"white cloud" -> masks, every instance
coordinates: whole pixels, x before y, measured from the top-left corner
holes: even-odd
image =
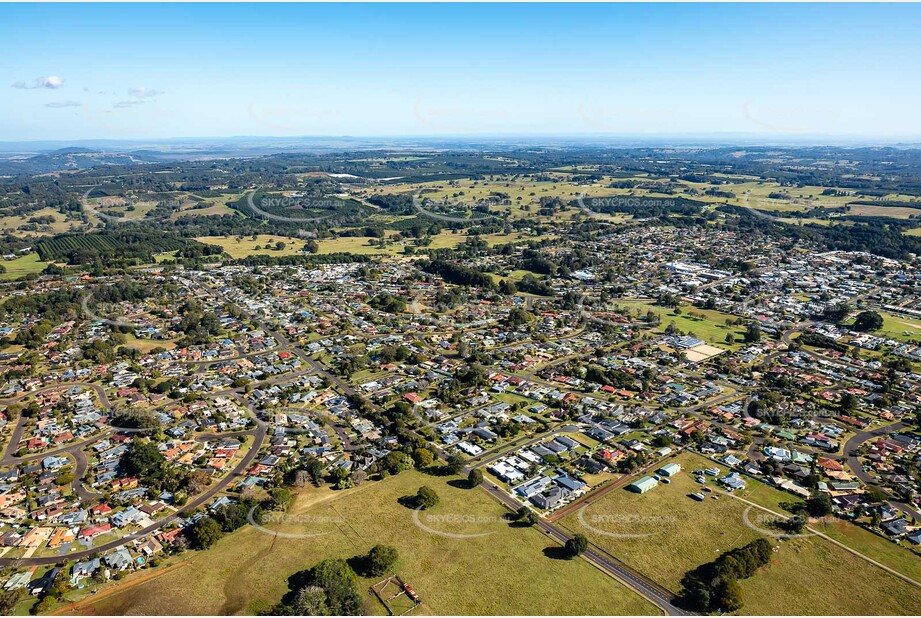
[[[51,75],[53,76],[48,76],[36,78],[30,86],[25,82],[21,81],[15,82],[12,87],[20,89],[39,89],[43,88],[52,89],[58,89],[64,86],[64,80],[62,77]]]
[[[114,104],[114,108],[128,108],[143,104],[145,102],[141,100],[127,100],[123,101],[120,101]]]
[[[143,87],[139,87],[137,88],[132,88],[127,91],[130,96],[144,98],[150,98],[155,97],[163,93],[162,92],[154,89]]]
[[[53,108],[82,107],[82,103],[68,100],[69,101],[62,101],[50,102],[46,104],[46,107]]]

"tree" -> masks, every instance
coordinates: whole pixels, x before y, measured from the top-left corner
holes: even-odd
[[[770,541],[765,538],[759,538],[747,545],[747,546],[757,559],[758,567],[763,566],[769,563],[772,557],[774,549]]]
[[[203,470],[197,470],[192,472],[187,481],[187,488],[189,493],[193,495],[201,492],[211,484],[211,475],[207,472]]]
[[[55,600],[52,596],[48,595],[43,597],[31,610],[34,614],[44,614],[48,613],[55,604]],[[115,576],[119,575],[118,571]]]
[[[699,584],[684,591],[683,598],[684,604],[691,610],[702,613],[708,611],[711,601],[709,588]]]
[[[219,523],[224,532],[232,532],[247,524],[249,516],[249,512],[252,507],[251,504],[238,503],[225,506],[219,512],[215,514],[215,518]],[[257,507],[253,514],[257,522],[261,514],[261,510]]]
[[[137,476],[144,481],[151,479],[159,479],[163,472],[165,464],[165,457],[158,449],[156,444],[150,441],[143,441],[136,438],[132,441],[121,462],[127,474]]]
[[[713,589],[713,596],[711,601],[711,605],[724,612],[731,612],[740,609],[744,603],[742,591],[741,587],[736,579],[720,577]]]
[[[536,513],[527,506],[521,506],[516,512],[516,523],[526,526],[532,526],[536,524],[539,519]]]
[[[822,492],[813,494],[806,500],[807,510],[812,517],[823,517],[832,514],[832,502],[830,496]]]
[[[567,540],[565,544],[565,548],[570,558],[574,558],[585,552],[588,547],[588,542],[586,537],[581,534],[576,534],[575,536]]]
[[[506,322],[508,325],[513,327],[528,323],[532,318],[531,314],[526,309],[519,307],[514,307],[509,313],[507,317]]]
[[[877,311],[863,311],[858,314],[852,327],[855,330],[862,332],[867,332],[879,330],[883,327],[884,323],[883,317]]]
[[[423,447],[419,447],[414,450],[412,456],[413,460],[418,468],[424,468],[430,466],[434,461],[434,455],[431,450]]]
[[[421,486],[418,490],[415,499],[416,508],[423,509],[432,508],[438,504],[440,500],[436,492],[428,486]]]
[[[398,552],[394,547],[383,545],[375,545],[369,552],[367,556],[367,566],[369,574],[373,576],[381,576],[390,571],[398,560]]]
[[[315,585],[310,585],[304,587],[298,592],[294,602],[293,608],[295,615],[306,616],[325,616],[329,615],[329,609],[327,595],[324,589]]]
[[[761,332],[760,325],[755,322],[751,322],[746,325],[746,330],[743,337],[745,343],[758,343],[761,339]]]
[[[344,560],[330,559],[325,559],[312,568],[308,574],[308,586],[315,586],[320,588],[325,592],[328,615],[352,616],[360,614],[362,606],[362,598],[356,588],[357,577],[353,570]]]
[[[294,497],[291,491],[283,488],[274,488],[269,492],[271,499],[268,507],[273,510],[287,510],[293,501]]]
[[[729,554],[717,563],[717,571],[721,577],[731,579],[738,579],[746,577],[747,569],[746,565],[738,558]]]
[[[190,528],[190,538],[193,548],[200,549],[206,549],[210,547],[224,535],[221,526],[215,519],[206,516],[202,518]]]
[[[468,484],[470,488],[474,488],[480,485],[483,481],[483,474],[481,470],[477,469],[474,469],[469,472],[468,477]]]
[[[400,451],[392,451],[386,455],[382,461],[382,467],[390,473],[395,474],[407,470],[412,469],[414,465],[413,459],[408,455]]]
[[[840,304],[826,307],[823,311],[822,317],[826,320],[835,323],[839,323],[846,319],[850,312],[851,308],[846,304]]]
[[[465,461],[464,461],[463,457],[456,453],[453,453],[447,458],[446,469],[448,473],[456,475],[460,473],[463,469]]]
[[[14,609],[24,595],[23,589],[19,588],[18,589],[6,590],[0,593],[0,615],[8,616],[13,614]]]
[[[849,392],[845,392],[842,396],[839,404],[841,411],[846,413],[851,412],[856,409],[859,402],[857,396]]]

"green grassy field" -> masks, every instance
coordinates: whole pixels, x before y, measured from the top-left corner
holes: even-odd
[[[30,253],[12,260],[0,262],[7,271],[0,275],[0,280],[10,280],[15,279],[27,274],[40,273],[49,263],[41,261],[37,253]]]
[[[40,235],[48,235],[62,233],[66,232],[81,225],[81,221],[68,220],[65,215],[54,208],[48,207],[22,215],[0,217],[0,231],[7,233],[15,233],[20,226],[29,225],[29,219],[40,217],[49,217],[53,219],[53,222],[39,224],[38,229],[28,232]]]
[[[921,320],[887,312],[879,312],[884,321],[883,326],[880,330],[872,332],[876,335],[901,341],[917,340],[921,339]]]
[[[241,198],[244,194],[231,194],[221,195],[203,198],[197,197],[204,201],[200,202],[186,198],[184,201],[180,211],[172,214],[171,219],[175,220],[183,217],[194,216],[218,216],[229,215],[240,216],[240,212],[226,206],[226,202],[232,202]]]
[[[836,520],[815,525],[812,527],[824,534],[857,550],[871,558],[889,566],[916,580],[921,582],[921,557],[918,553],[918,547],[908,543],[896,544],[861,527],[847,522]]]
[[[505,510],[482,491],[451,487],[445,479],[413,471],[343,492],[321,489],[304,490],[292,511],[300,522],[280,525],[282,531],[321,534],[309,539],[278,539],[247,526],[203,552],[187,552],[180,557],[192,563],[79,609],[82,614],[229,614],[252,613],[277,602],[287,589],[286,578],[326,557],[350,557],[367,552],[377,542],[395,546],[402,555],[395,571],[415,588],[425,604],[416,613],[492,615],[549,614],[654,614],[659,610],[583,560],[561,560],[544,555],[544,550],[555,545],[537,530],[513,528],[500,519]],[[472,538],[446,538],[426,531],[414,524],[412,511],[396,503],[399,497],[415,492],[423,483],[436,489],[442,504],[419,518],[425,526],[450,533],[486,535]],[[367,612],[378,614],[385,612],[378,602],[367,595]],[[362,580],[361,590],[364,595],[371,580]]]
[[[687,472],[695,469],[714,466],[713,462],[686,452],[677,458],[683,469],[668,485],[662,484],[641,496],[619,488],[561,522],[571,531],[584,533],[591,542],[671,590],[678,592],[683,574],[733,548],[741,546],[763,535],[744,523],[746,504],[727,495],[698,502],[687,496],[701,486]],[[744,614],[859,614],[917,613],[921,608],[921,597],[917,588],[820,537],[807,537],[774,542],[778,546],[775,559],[752,578],[742,582],[745,599]],[[841,542],[910,576],[917,574],[918,565],[906,568],[915,558],[909,553],[897,554],[852,530],[839,533]],[[748,479],[748,487],[737,496],[779,512],[779,502],[793,502],[792,496]],[[760,518],[766,513],[753,509],[747,517],[756,525],[767,527]],[[633,538],[615,537],[610,534],[650,535]]]
[[[299,254],[306,241],[299,239],[267,234],[259,234],[255,240],[250,236],[246,236],[239,240],[237,236],[223,237],[199,237],[195,239],[201,242],[219,246],[231,257],[236,259],[253,255],[261,255],[282,256]],[[284,242],[286,246],[282,251],[274,248],[276,242]]]
[[[654,331],[664,333],[670,322],[674,322],[676,327],[683,332],[689,332],[700,339],[723,348],[738,349],[741,345],[744,328],[735,326],[727,326],[726,319],[737,319],[730,314],[715,310],[698,309],[692,306],[681,307],[681,313],[677,314],[672,310],[662,307],[656,306],[653,301],[621,300],[612,301],[613,305],[628,308],[635,311],[639,310],[641,318],[650,310],[659,316],[661,323]],[[730,344],[725,341],[726,337],[730,332],[734,335],[735,342]]]
[[[494,192],[507,194],[511,203],[507,206],[497,206],[492,209],[500,211],[509,210],[512,217],[518,219],[525,218],[546,221],[560,216],[537,215],[540,197],[559,197],[565,204],[581,195],[599,197],[621,195],[628,195],[629,191],[609,188],[612,177],[605,177],[592,185],[578,184],[569,181],[569,174],[551,172],[546,175],[550,179],[540,180],[491,175],[482,180],[459,179],[450,183],[443,181],[386,186],[375,189],[374,193],[382,194],[416,192],[424,189],[426,198],[437,200],[445,198],[458,202],[470,203],[488,198]],[[577,208],[571,207],[561,215],[567,218],[575,215],[579,212]]]
[[[176,343],[173,341],[145,339],[139,338],[131,334],[127,334],[126,339],[127,341],[125,345],[130,348],[136,349],[145,354],[156,348],[163,348],[169,350],[176,347]]]
[[[364,237],[343,237],[319,240],[319,254],[325,254],[342,252],[360,255],[376,255],[397,256],[404,255],[405,247],[413,247],[420,251],[426,249],[432,249],[455,248],[469,238],[467,234],[460,232],[443,231],[431,238],[431,243],[424,247],[416,247],[412,241],[406,240],[391,242],[384,247],[372,243],[372,239]],[[495,233],[480,236],[489,246],[555,237],[551,235],[539,237],[516,233],[510,234]]]
[[[357,255],[385,255],[394,256],[403,253],[403,247],[397,244],[393,244],[383,247],[371,244],[372,240],[378,240],[365,237],[338,237],[340,238],[324,239],[319,241],[319,254],[342,253],[349,253]]]

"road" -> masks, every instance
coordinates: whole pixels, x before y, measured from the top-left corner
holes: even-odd
[[[672,604],[673,594],[659,587],[618,562],[606,554],[590,546],[581,556],[604,572],[610,575],[654,604],[671,616],[686,616],[692,614]],[[513,510],[517,510],[521,505],[518,501],[487,481],[480,486],[492,497]],[[542,519],[536,524],[540,530],[562,545],[572,537],[551,523]]]
[[[0,567],[5,566],[21,567],[30,566],[59,564],[63,559],[72,560],[82,560],[96,554],[102,553],[121,546],[131,540],[143,537],[169,524],[202,506],[245,472],[252,464],[259,452],[267,434],[267,424],[256,418],[257,428],[250,430],[255,439],[253,445],[230,473],[218,481],[204,492],[173,513],[136,532],[117,540],[82,551],[69,553],[65,557],[57,556],[21,558],[0,558]]]
[[[913,427],[911,423],[902,421],[872,430],[858,432],[845,443],[843,451],[847,458],[847,462],[852,471],[865,485],[883,489],[865,469],[858,457],[854,454],[862,444],[872,439],[898,432]],[[901,501],[890,499],[889,504],[916,520],[921,522],[921,512],[914,506]]]

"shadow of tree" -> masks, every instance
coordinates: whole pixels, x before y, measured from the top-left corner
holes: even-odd
[[[543,554],[547,557],[551,559],[560,560],[568,560],[572,558],[570,554],[564,547],[555,545],[553,546],[547,547],[543,550]]]

